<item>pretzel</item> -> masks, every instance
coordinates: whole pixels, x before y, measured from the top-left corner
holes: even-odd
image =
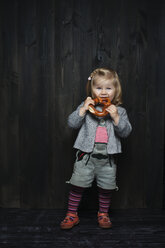
[[[111,105],[111,102],[109,98],[98,98],[100,97],[93,99],[95,103],[96,106],[96,104],[103,105],[102,111],[101,112],[95,109],[95,107],[91,104],[89,104],[89,111],[93,114],[97,116],[102,117],[106,116],[108,113],[106,110],[107,107]]]

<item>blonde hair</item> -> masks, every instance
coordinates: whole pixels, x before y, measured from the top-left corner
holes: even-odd
[[[120,82],[119,78],[117,74],[114,70],[105,68],[97,68],[91,73],[86,86],[87,96],[93,97],[92,96],[92,85],[94,85],[96,81],[100,79],[101,78],[105,78],[107,80],[112,80],[113,85],[115,88],[115,95],[113,100],[112,103],[117,106],[121,104],[122,104],[122,91]]]

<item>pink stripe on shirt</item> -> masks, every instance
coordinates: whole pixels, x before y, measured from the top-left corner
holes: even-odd
[[[106,127],[98,126],[96,132],[95,142],[106,143],[108,143],[108,136],[107,132]]]

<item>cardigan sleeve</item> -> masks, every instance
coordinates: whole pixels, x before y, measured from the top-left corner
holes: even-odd
[[[68,116],[68,126],[72,128],[76,129],[80,128],[84,121],[86,114],[84,116],[80,116],[79,113],[80,108],[83,106],[84,102],[82,102],[77,108],[77,109]]]
[[[114,129],[117,134],[121,137],[124,138],[128,136],[131,132],[132,131],[132,127],[129,121],[127,113],[125,109],[121,107],[118,107],[119,118],[119,122],[118,125],[114,125],[116,124],[113,122],[114,126]]]

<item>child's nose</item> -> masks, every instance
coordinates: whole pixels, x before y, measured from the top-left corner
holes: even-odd
[[[106,94],[106,89],[102,89],[102,94]]]

